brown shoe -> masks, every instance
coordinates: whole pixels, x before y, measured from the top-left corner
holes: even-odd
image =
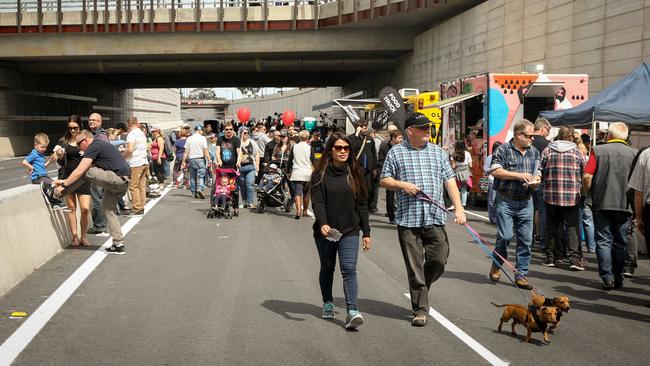
[[[493,262],[490,270],[489,275],[490,280],[494,282],[498,282],[500,279],[501,275],[501,271]]]
[[[411,322],[412,326],[421,327],[426,325],[427,321],[426,315],[422,314],[418,315],[415,315]]]
[[[515,280],[515,283],[518,288],[526,290],[532,290],[533,288],[533,286],[529,284],[529,283],[525,278],[521,277]]]

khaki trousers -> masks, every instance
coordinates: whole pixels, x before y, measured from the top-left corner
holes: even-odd
[[[136,167],[131,167],[131,178],[128,185],[128,189],[130,193],[132,202],[132,206],[131,208],[133,212],[139,211],[143,210],[146,202],[146,180],[148,168],[148,164]]]
[[[120,223],[116,211],[119,198],[126,193],[128,186],[127,182],[125,181],[115,173],[111,171],[107,171],[96,167],[90,167],[84,176],[71,185],[65,188],[62,193],[62,196],[75,192],[77,188],[83,184],[86,180],[95,185],[103,188],[102,209],[106,217],[108,228],[113,239],[113,243],[119,246],[123,244],[123,236]]]

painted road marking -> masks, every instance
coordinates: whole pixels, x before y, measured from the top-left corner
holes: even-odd
[[[112,246],[112,238],[110,238],[94,253],[58,288],[49,296],[15,332],[0,345],[0,366],[10,365],[28,345],[47,323],[58,311],[84,281],[99,265],[108,255],[103,249]],[[144,216],[140,217],[134,217],[129,219],[122,227],[123,234],[126,235]],[[161,196],[147,203],[145,207],[145,214],[155,206],[171,189],[171,184],[161,194]]]
[[[489,221],[489,218],[485,216],[472,212],[468,210],[463,211],[467,214],[469,214],[483,219],[487,221]]]
[[[510,364],[502,360],[459,328],[445,317],[430,306],[429,315],[454,335],[475,351],[478,354],[492,365],[505,366]],[[404,293],[405,296],[410,299],[410,294]]]

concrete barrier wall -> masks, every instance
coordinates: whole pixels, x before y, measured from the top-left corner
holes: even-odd
[[[0,242],[0,296],[1,296],[66,247],[72,239],[67,225],[66,214],[61,211],[50,211],[44,202],[39,186],[35,185],[26,185],[0,192]]]
[[[235,119],[237,110],[241,107],[246,107],[250,109],[252,118],[256,119],[271,116],[276,112],[282,112],[287,109],[291,109],[295,111],[297,118],[310,117],[319,117],[319,111],[312,111],[313,106],[333,101],[333,99],[343,97],[342,88],[338,87],[329,87],[325,88],[310,88],[294,89],[283,92],[282,94],[278,93],[255,98],[245,98],[234,100],[228,107],[226,111],[226,119]],[[343,115],[338,108],[330,108],[322,109],[331,118],[343,118]]]
[[[345,91],[366,90],[375,94],[385,85],[391,84],[399,88],[406,87],[424,90],[434,90],[440,82],[482,72],[520,72],[531,65],[544,64],[546,73],[589,73],[589,92],[593,95],[633,70],[642,62],[650,62],[650,0],[548,0],[532,1],[510,0],[489,0],[458,15],[440,22],[433,19],[431,28],[418,35],[414,40],[413,53],[402,57],[394,72],[378,73],[368,73],[345,86]],[[386,84],[377,84],[377,79],[383,79]]]

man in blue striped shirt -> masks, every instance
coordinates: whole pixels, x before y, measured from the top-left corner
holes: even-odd
[[[428,290],[444,271],[449,252],[449,244],[445,228],[446,216],[441,207],[416,197],[419,192],[421,197],[427,197],[440,205],[444,205],[443,196],[443,183],[455,207],[455,221],[460,224],[465,224],[466,220],[454,174],[447,155],[439,146],[429,143],[430,131],[430,123],[426,116],[420,113],[414,113],[405,122],[407,141],[392,147],[386,157],[381,177],[381,186],[387,189],[396,191],[397,207],[395,222],[398,226],[398,236],[406,267],[414,316],[412,326],[422,326],[426,325],[429,308]]]
[[[534,212],[532,198],[533,191],[540,182],[541,175],[539,170],[540,154],[538,150],[532,146],[534,127],[530,121],[523,119],[514,124],[513,137],[509,142],[502,145],[494,152],[490,169],[495,179],[493,188],[496,192],[496,198],[497,234],[495,250],[501,257],[507,258],[507,247],[514,235],[513,230],[517,230],[516,265],[515,284],[522,289],[533,289],[526,279],[531,257],[533,222],[533,216]],[[495,282],[499,281],[501,274],[500,270],[493,262],[489,275],[490,279]],[[499,263],[503,262],[500,257],[493,254]]]

